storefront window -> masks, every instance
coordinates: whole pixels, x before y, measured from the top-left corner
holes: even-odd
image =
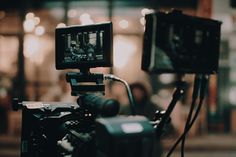
[[[2,36],[4,35],[0,36],[0,72],[5,73],[8,75],[13,76],[15,76],[17,71],[17,57],[18,53],[19,43],[17,36]]]

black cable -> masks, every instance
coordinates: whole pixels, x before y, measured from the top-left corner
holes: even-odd
[[[128,97],[130,104],[131,113],[132,115],[136,115],[136,112],[134,99],[130,88],[127,82],[124,80],[114,75],[110,74],[105,74],[104,77],[105,79],[109,79],[111,80],[120,82],[124,84],[125,85],[128,96]]]
[[[187,128],[186,127],[186,131],[185,129],[182,135],[181,135],[172,147],[168,153],[167,156],[168,157],[172,154],[176,147],[179,143],[186,135],[196,120],[201,109],[205,95],[206,88],[207,86],[208,79],[208,75],[207,75],[205,76],[204,76],[201,82],[200,95],[200,100],[197,108],[192,120],[189,124]]]
[[[200,84],[202,77],[201,75],[195,75],[194,82],[194,84],[192,96],[192,101],[189,112],[185,125],[184,131],[186,131],[189,126],[190,123],[193,115],[194,107],[195,109],[195,104],[199,94],[199,90]],[[181,146],[181,157],[185,157],[184,156],[185,140],[187,135],[187,133],[184,137],[183,135]]]
[[[186,131],[189,126],[193,113],[195,107],[196,99],[194,99],[191,104],[190,110],[187,118],[187,122],[186,120],[184,131]],[[181,157],[185,157],[184,156],[185,140],[186,138],[187,132],[185,136],[183,136],[181,146]]]
[[[189,125],[183,133],[178,139],[172,147],[168,153],[167,156],[168,157],[172,154],[176,147],[183,138],[183,136],[184,138],[194,123],[196,119],[197,118],[202,106],[203,100],[200,100],[196,111],[191,122],[190,121]]]

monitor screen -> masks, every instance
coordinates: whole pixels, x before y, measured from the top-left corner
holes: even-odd
[[[156,73],[200,73],[209,74],[216,73],[218,69],[219,52],[220,32],[220,28],[221,22],[209,19],[202,18],[186,15],[179,12],[172,12],[168,13],[164,12],[157,12],[145,16],[146,20],[146,27],[144,37],[144,41],[142,61],[142,69],[149,72]]]
[[[112,23],[103,23],[101,24],[74,26],[64,28],[60,28],[56,29],[56,69],[76,69],[85,68],[111,66],[112,64]]]

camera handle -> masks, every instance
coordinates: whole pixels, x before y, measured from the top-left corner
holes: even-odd
[[[170,119],[170,115],[172,112],[176,104],[180,99],[183,95],[186,87],[186,82],[181,80],[180,79],[177,83],[177,86],[173,94],[172,100],[171,101],[167,109],[161,119],[159,123],[156,128],[156,133],[157,137],[159,137],[163,134],[164,130],[163,132],[166,123],[168,123]]]

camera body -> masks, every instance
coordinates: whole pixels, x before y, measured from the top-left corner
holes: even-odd
[[[145,117],[135,116],[130,118],[117,116],[119,109],[119,104],[116,100],[110,99],[105,99],[99,94],[104,93],[105,87],[103,83],[104,79],[103,74],[96,74],[90,73],[89,68],[98,67],[108,67],[112,66],[112,22],[98,24],[74,26],[56,29],[56,69],[60,70],[65,69],[80,69],[80,73],[74,72],[70,72],[66,74],[66,81],[70,83],[73,96],[78,96],[77,103],[49,102],[30,102],[26,101],[20,102],[16,99],[13,104],[14,110],[22,109],[22,126],[21,149],[21,157],[88,157],[115,157],[121,155],[125,157],[139,156],[146,157],[151,157],[155,133],[154,128]],[[126,148],[125,153],[120,147]],[[140,151],[136,150],[140,147]]]
[[[98,113],[99,109],[94,109],[93,104],[84,104],[80,106],[76,103],[44,102],[14,102],[19,106],[21,103],[22,113],[22,126],[21,149],[21,157],[39,157],[43,156],[60,157],[117,157],[121,156],[126,157],[133,157],[131,156],[140,157],[148,157],[152,156],[155,134],[154,128],[150,124],[149,120],[142,116],[134,116],[130,117],[116,116],[118,109],[114,113],[114,108],[117,108],[117,103],[111,110],[111,102],[106,102],[107,105],[102,107],[105,112],[103,113]],[[98,98],[93,95],[89,95],[86,99]],[[113,111],[113,115],[107,112],[109,111]],[[105,118],[100,115],[107,116],[111,116]],[[101,107],[99,112],[102,112]]]
[[[21,148],[21,157],[29,157],[52,156],[57,157],[61,156],[60,152],[58,148],[58,141],[62,139],[68,132],[70,128],[77,128],[79,124],[78,125],[78,121],[82,118],[87,118],[81,116],[79,111],[80,111],[78,104],[69,103],[49,102],[51,103],[41,102],[23,102],[22,107],[22,125]],[[89,128],[86,128],[86,132],[90,133],[89,132]]]

